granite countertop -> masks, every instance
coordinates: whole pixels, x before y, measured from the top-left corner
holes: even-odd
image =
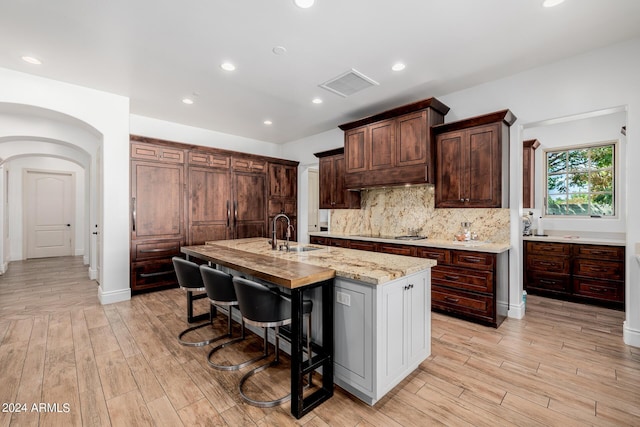
[[[553,242],[566,243],[592,244],[597,245],[622,246],[626,246],[626,240],[623,233],[608,233],[596,232],[586,233],[566,231],[567,232],[557,231],[548,231],[548,235],[544,236],[531,235],[529,236],[523,236],[523,240],[528,241]]]
[[[429,238],[418,240],[403,240],[392,238],[366,236],[338,234],[327,232],[312,232],[308,234],[314,236],[334,238],[356,240],[379,242],[428,247],[432,247],[448,249],[464,250],[491,253],[502,253],[510,250],[511,247],[509,243],[498,243],[487,241],[478,240],[461,242],[452,240],[436,239]]]
[[[374,285],[378,285],[436,266],[435,260],[405,256],[362,251],[342,248],[303,244],[292,242],[291,247],[310,247],[318,249],[304,252],[272,250],[268,238],[252,238],[209,242],[204,247],[185,247],[204,250],[208,247],[212,248],[210,254],[220,256],[214,251],[219,247],[236,251],[240,251],[261,256],[264,265],[271,264],[276,266],[280,263],[273,261],[278,260],[285,261],[285,265],[292,269],[297,264],[305,264],[335,271],[335,276],[355,280]],[[242,255],[236,253],[236,257]]]

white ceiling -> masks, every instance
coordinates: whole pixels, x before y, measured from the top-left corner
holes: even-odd
[[[541,8],[541,0],[318,0],[312,9],[298,9],[291,0],[0,0],[0,66],[130,97],[131,113],[281,144],[333,128],[337,125],[420,99],[445,94],[640,35],[640,0],[570,0],[552,9]],[[353,68],[380,83],[344,99],[317,86]],[[44,62],[39,66],[28,64],[19,59],[24,55],[34,55]],[[238,66],[235,72],[224,72],[218,65],[227,60]],[[390,67],[398,60],[408,65],[402,72],[393,72]],[[284,45],[288,54],[276,56],[271,49]],[[184,105],[180,99],[194,96],[194,105]],[[313,97],[322,97],[324,104],[311,104]],[[267,119],[274,121],[270,127],[262,123]]]

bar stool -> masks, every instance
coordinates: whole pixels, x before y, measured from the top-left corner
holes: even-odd
[[[291,399],[290,393],[278,399],[266,401],[258,401],[247,396],[243,390],[244,383],[252,376],[266,369],[279,363],[279,349],[280,327],[291,323],[292,318],[291,311],[291,300],[280,294],[272,291],[264,285],[242,278],[234,277],[233,282],[243,319],[248,324],[264,328],[264,354],[268,355],[268,328],[275,327],[275,359],[253,369],[245,374],[240,381],[239,390],[241,397],[250,404],[263,408],[277,406]],[[307,355],[311,358],[311,320],[312,303],[309,299],[303,302],[303,313],[307,318]]]
[[[268,354],[265,349],[264,354],[235,365],[220,365],[212,362],[211,358],[214,353],[230,345],[245,339],[244,319],[241,318],[241,333],[240,337],[232,338],[232,310],[234,306],[237,307],[238,303],[231,275],[205,265],[200,265],[200,271],[209,301],[213,305],[217,305],[226,306],[228,311],[227,328],[227,333],[215,338],[219,339],[230,337],[231,339],[216,346],[209,353],[207,359],[209,365],[218,370],[233,371],[238,370],[252,363],[265,358]]]
[[[193,298],[192,293],[195,292],[205,291],[205,289],[200,272],[198,264],[191,262],[179,257],[173,257],[172,259],[179,286],[186,291],[187,297],[187,321],[189,322],[192,317],[193,308],[192,303]],[[210,304],[209,321],[183,330],[178,336],[179,343],[185,346],[190,346],[199,347],[207,345],[218,339],[218,337],[196,342],[183,340],[183,337],[187,334],[198,329],[211,325],[215,315],[215,307]]]

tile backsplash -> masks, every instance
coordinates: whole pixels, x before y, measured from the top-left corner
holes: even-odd
[[[477,233],[479,240],[506,243],[510,242],[510,209],[467,208],[463,209],[435,209],[434,185],[416,186],[361,190],[361,209],[341,210],[332,210],[330,217],[330,232],[338,234],[369,234],[387,236],[407,235],[410,229],[418,229],[420,235],[425,235],[432,239],[452,240],[461,227],[461,222],[467,221],[472,223],[471,230]]]

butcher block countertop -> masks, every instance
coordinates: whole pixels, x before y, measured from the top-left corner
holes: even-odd
[[[335,277],[342,277],[374,285],[378,285],[436,266],[435,260],[395,255],[369,252],[326,246],[291,243],[292,252],[272,250],[268,238],[251,238],[208,242],[206,245],[182,247],[183,253],[212,261],[285,287],[294,288]],[[315,249],[303,252],[295,249],[302,247]]]

